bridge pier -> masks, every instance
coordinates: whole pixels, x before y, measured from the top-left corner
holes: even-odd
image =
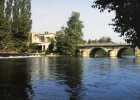
[[[90,57],[90,54],[92,51],[91,47],[90,49],[83,48],[85,49],[81,49],[80,52],[80,56],[85,57]],[[115,59],[118,55],[118,49],[114,49],[110,50],[107,50],[107,52],[109,56],[109,57],[114,58],[115,56]]]
[[[136,48],[135,51],[135,55],[136,57],[140,57],[140,49],[138,48]]]
[[[91,53],[90,49],[82,49],[84,50],[80,50],[80,56],[85,57],[90,57],[90,51]]]
[[[114,58],[118,57],[118,49],[114,49],[109,52],[109,57]]]

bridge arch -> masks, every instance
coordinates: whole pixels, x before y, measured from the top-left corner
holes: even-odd
[[[90,52],[90,57],[107,57],[108,55],[108,53],[106,49],[104,48],[92,48]]]
[[[128,56],[135,56],[135,52],[133,48],[129,47],[124,47],[122,48],[121,48],[118,50],[117,57]]]

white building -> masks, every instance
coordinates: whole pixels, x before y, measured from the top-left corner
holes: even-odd
[[[55,40],[55,33],[32,33],[31,39],[31,43],[36,44],[39,46],[41,46],[42,50],[42,51],[47,50],[49,45],[51,42],[50,40],[53,39]]]

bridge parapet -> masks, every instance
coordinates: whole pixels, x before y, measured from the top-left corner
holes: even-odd
[[[98,47],[130,47],[130,45],[128,44],[123,44],[109,43],[97,43],[93,44],[79,44],[79,48],[85,48]]]

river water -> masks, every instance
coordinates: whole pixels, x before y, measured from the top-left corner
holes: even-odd
[[[107,58],[86,58],[64,57],[42,57],[40,58],[32,58],[4,59],[0,59],[0,100],[140,100],[140,58],[113,58],[115,59]]]

